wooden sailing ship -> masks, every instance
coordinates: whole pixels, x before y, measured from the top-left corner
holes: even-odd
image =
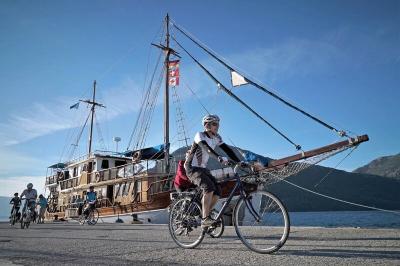
[[[49,205],[47,217],[51,219],[57,218],[72,218],[77,216],[78,205],[82,202],[89,187],[93,185],[98,196],[97,206],[101,219],[111,218],[115,220],[116,216],[132,218],[132,214],[165,209],[170,203],[170,192],[174,190],[173,181],[178,160],[182,159],[184,153],[173,156],[170,151],[170,86],[178,85],[170,70],[170,64],[181,57],[170,45],[170,38],[215,82],[217,86],[240,103],[249,111],[264,122],[293,145],[299,152],[295,155],[272,161],[252,174],[252,177],[256,176],[257,182],[268,183],[276,182],[326,158],[344,150],[355,147],[368,139],[367,135],[349,137],[345,131],[338,130],[293,105],[234,69],[207,48],[198,42],[189,34],[170,19],[167,14],[165,21],[165,44],[152,44],[162,50],[164,55],[163,79],[165,83],[164,90],[164,137],[163,144],[158,146],[145,148],[137,144],[136,149],[122,153],[92,151],[93,123],[96,107],[105,107],[96,101],[96,81],[93,86],[93,95],[91,100],[80,100],[90,106],[90,126],[88,152],[85,156],[65,162],[52,165],[48,168],[48,173],[46,179],[46,186],[49,192]],[[272,125],[221,83],[170,34],[171,25],[231,71],[233,79],[240,80],[235,86],[250,84],[333,131],[346,138],[346,140],[308,151],[303,151],[300,145],[295,143]],[[221,168],[212,172],[218,179],[233,174],[233,168]],[[227,195],[233,183],[229,182],[222,185],[223,195]],[[137,123],[148,123],[142,121],[138,118]],[[318,157],[314,162],[309,160]],[[143,135],[145,131],[137,134]]]

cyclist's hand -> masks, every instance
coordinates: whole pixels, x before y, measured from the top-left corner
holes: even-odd
[[[219,162],[224,165],[228,165],[229,161],[226,157],[220,156],[219,155],[218,160]]]

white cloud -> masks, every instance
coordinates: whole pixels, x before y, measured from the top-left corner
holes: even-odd
[[[40,195],[41,194],[45,193],[45,177],[43,176],[19,176],[15,177],[12,177],[4,179],[4,178],[0,179],[0,196],[5,196],[9,197],[11,196],[16,192],[20,193],[25,189],[27,184],[29,183],[33,183],[34,187],[37,191]]]
[[[35,167],[34,166],[40,165],[44,164],[38,158],[30,157],[28,156],[7,148],[3,146],[0,152],[0,169],[1,177],[13,175],[19,175],[19,174],[32,172]]]
[[[27,107],[18,113],[10,114],[8,121],[4,123],[0,123],[0,146],[7,146],[14,145],[61,130],[73,127],[81,126],[82,120],[84,121],[88,112],[84,112],[85,104],[80,103],[79,110],[69,110],[70,105],[79,99],[65,98],[56,99],[47,103],[33,103],[31,107]],[[139,96],[135,90],[136,86],[132,80],[128,79],[119,86],[108,89],[101,93],[106,100],[107,110],[107,116],[100,110],[97,117],[103,120],[108,120],[122,114],[130,112],[138,108]]]

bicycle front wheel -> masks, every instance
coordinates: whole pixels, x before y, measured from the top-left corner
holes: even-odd
[[[189,198],[182,198],[175,203],[172,207],[170,211],[169,220],[169,231],[172,238],[177,245],[183,248],[194,248],[201,243],[204,237],[204,233],[201,227],[201,209],[199,204],[193,201]]]
[[[90,211],[87,219],[87,223],[90,225],[95,225],[97,222],[99,217],[99,213],[97,209],[94,209]]]
[[[289,236],[290,226],[289,216],[285,207],[281,201],[276,196],[269,192],[263,191],[254,191],[245,198],[241,198],[237,203],[234,210],[233,222],[237,234],[245,246],[258,253],[267,254],[275,252],[283,246]]]

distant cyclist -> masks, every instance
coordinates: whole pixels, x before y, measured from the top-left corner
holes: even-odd
[[[21,201],[19,197],[18,198],[18,193],[15,193],[13,198],[10,200],[10,204],[12,204],[13,205],[11,210],[10,217],[11,219],[11,216],[14,210],[16,210],[17,219],[19,219],[20,214],[19,212]]]
[[[205,117],[201,120],[205,131],[196,133],[192,146],[186,157],[186,160],[184,165],[188,177],[191,182],[200,187],[203,191],[202,206],[202,229],[210,226],[215,222],[209,215],[211,210],[218,200],[221,195],[221,190],[214,177],[210,172],[210,170],[206,168],[210,155],[218,159],[219,162],[225,165],[228,163],[228,159],[219,155],[214,149],[218,146],[227,154],[230,159],[236,162],[240,161],[231,148],[223,142],[221,137],[218,133],[220,118],[216,115],[205,115]]]
[[[22,211],[22,214],[24,214],[26,207],[30,208],[31,212],[35,215],[35,211],[37,195],[37,192],[34,188],[33,190],[33,185],[32,183],[28,183],[27,185],[27,189],[24,190],[21,195],[21,200],[25,195],[25,198],[26,202]],[[22,220],[22,217],[21,218]]]
[[[84,211],[85,218],[87,218],[90,210],[94,210],[97,200],[97,195],[95,191],[94,190],[94,186],[90,186],[89,188],[89,192],[87,192],[86,197],[86,202],[88,205]]]
[[[45,197],[41,194],[40,193],[38,203],[40,207],[38,223],[44,223],[45,213],[46,209],[48,205],[48,203]]]

